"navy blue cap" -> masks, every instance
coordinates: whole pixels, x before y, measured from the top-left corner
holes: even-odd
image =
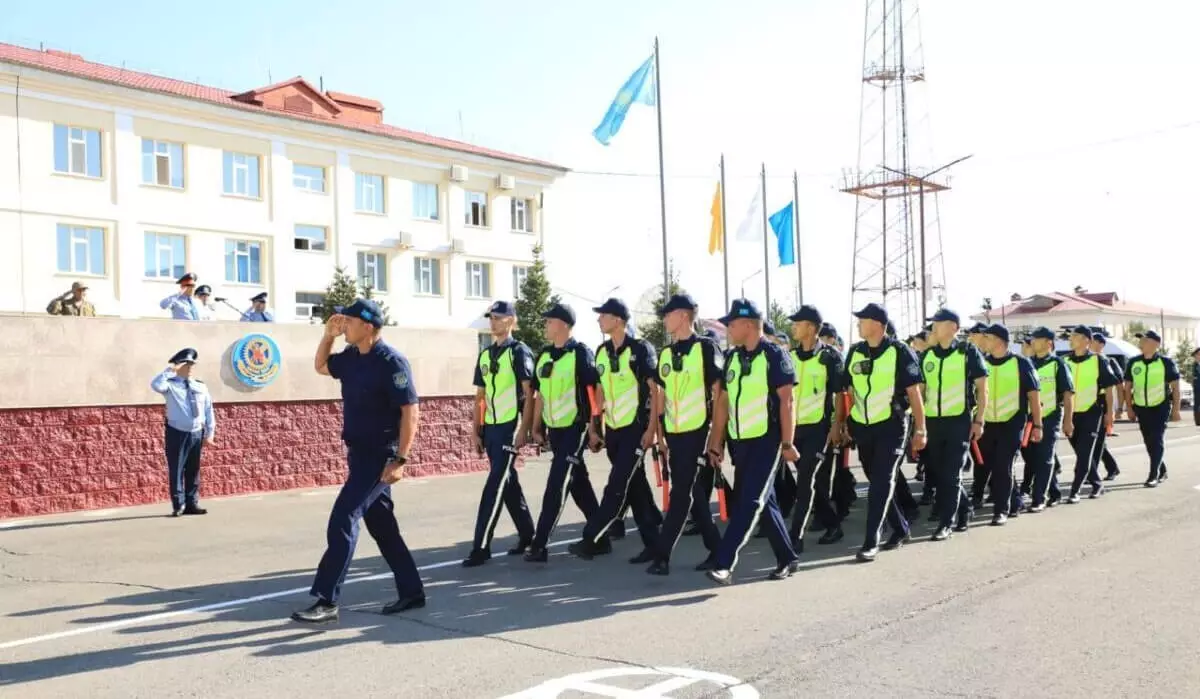
[[[1032,331],[1029,336],[1032,339],[1043,339],[1052,341],[1056,339],[1055,333],[1049,328],[1044,326],[1040,326]]]
[[[515,316],[515,307],[513,303],[503,300],[498,300],[493,303],[483,315],[484,318],[499,317],[506,317]]]
[[[573,327],[576,322],[576,316],[574,311],[569,305],[561,303],[556,303],[542,313],[542,318],[559,320]]]
[[[955,312],[947,308],[940,308],[929,320],[932,322],[952,322],[957,325],[961,325],[960,316]]]
[[[1071,333],[1081,335],[1089,339],[1090,341],[1093,332],[1089,326],[1083,325],[1078,325],[1072,329]]]
[[[253,302],[257,302],[266,303],[268,295],[267,292],[263,292],[256,295],[250,299]]]
[[[195,289],[195,294],[198,296],[211,295],[211,290],[210,286],[206,285],[201,285]]]
[[[897,334],[897,331],[894,323],[889,320],[886,324],[885,328],[885,332],[888,337],[896,338]]]
[[[1142,334],[1142,338],[1150,339],[1161,343],[1161,337],[1156,331],[1152,330],[1148,330]]]
[[[914,335],[912,339],[918,339],[924,341],[928,341],[928,331],[922,330]]]
[[[741,298],[733,300],[728,314],[719,319],[722,324],[727,325],[734,319],[741,319],[762,320],[762,315],[755,303],[749,299]]]
[[[630,312],[625,302],[617,298],[609,298],[602,304],[592,309],[595,313],[613,315],[625,321],[630,320]]]
[[[876,303],[868,303],[859,311],[854,313],[856,318],[876,321],[886,326],[889,322],[887,310],[881,305]]]
[[[778,336],[778,333],[776,329],[770,321],[764,321],[763,327],[763,331],[764,335],[769,336]]]
[[[198,279],[197,275],[193,273],[188,272],[183,275],[177,280],[177,284],[182,285],[189,283],[195,283]]]
[[[676,310],[690,310],[694,311],[698,309],[698,305],[692,296],[686,293],[673,294],[660,310],[659,315],[664,316],[669,313]]]
[[[171,357],[168,363],[170,364],[189,363],[195,363],[198,359],[198,352],[192,348],[186,348],[179,351]]]
[[[378,328],[382,327],[383,323],[383,319],[381,311],[375,301],[368,299],[358,298],[351,305],[344,307],[334,307],[334,313],[350,317],[358,318]]]
[[[789,316],[789,320],[793,322],[799,322],[804,321],[812,323],[819,327],[823,327],[823,322],[822,317],[819,311],[815,306],[809,305],[802,305],[796,312]]]
[[[996,337],[1002,340],[1006,343],[1010,341],[1010,334],[1008,329],[1004,325],[997,323],[987,326],[987,327],[984,333]]]
[[[1106,345],[1107,339],[1105,335],[1098,332],[1094,332],[1091,337],[1092,341],[1098,342],[1102,345]]]
[[[835,327],[829,323],[822,323],[818,332],[818,337],[839,337]]]
[[[986,332],[988,327],[985,323],[981,322],[977,322],[966,330],[968,334],[978,334]]]

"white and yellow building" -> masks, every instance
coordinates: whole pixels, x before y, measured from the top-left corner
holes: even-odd
[[[249,298],[265,290],[279,322],[306,322],[338,266],[367,280],[401,326],[468,327],[494,298],[513,299],[536,244],[546,234],[545,190],[568,171],[553,164],[384,125],[382,104],[369,99],[320,90],[299,77],[241,94],[93,63],[71,54],[0,45],[0,312],[40,312],[76,280],[87,283],[98,314],[128,317],[166,317],[158,301],[176,290],[175,280],[188,270],[240,309],[249,307]],[[236,313],[223,307],[217,317],[235,319]]]

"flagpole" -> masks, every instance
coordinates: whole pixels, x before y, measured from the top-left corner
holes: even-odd
[[[670,295],[670,287],[666,211],[664,154],[663,141],[662,110],[659,47],[658,37],[656,36],[654,42],[655,103],[656,107],[658,144],[658,161],[660,176],[660,195],[663,265],[663,294],[664,304]]]
[[[730,308],[730,292],[727,235],[725,170],[724,156],[722,152],[720,159],[720,196],[721,218],[721,238],[723,262],[724,280],[724,308]]]
[[[765,286],[765,299],[763,313],[769,315],[770,303],[769,260],[769,233],[766,185],[766,177],[765,164],[763,162],[761,172],[762,204],[763,230],[764,280]]]
[[[798,216],[798,174],[794,169],[793,176],[793,226],[795,238],[795,259],[797,267],[798,277],[798,301],[799,305],[803,305],[803,281],[802,262],[803,258],[801,254],[800,241],[800,234]]]

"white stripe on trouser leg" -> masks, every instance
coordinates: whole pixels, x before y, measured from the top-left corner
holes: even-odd
[[[909,420],[905,420],[902,436],[900,442],[899,453],[893,463],[889,476],[889,485],[887,494],[881,516],[880,522],[875,533],[876,546],[879,546],[879,540],[882,534],[883,523],[886,521],[888,509],[893,506],[895,506],[894,499],[896,475],[900,464],[905,455],[905,447],[908,442],[908,437],[911,424]]]
[[[821,465],[820,460],[814,467],[808,485],[809,494],[808,503],[798,534],[798,538],[802,540],[806,533],[812,516],[812,512],[815,500],[816,479],[817,473]],[[799,483],[799,462],[797,462],[797,488]]]
[[[480,549],[489,550],[494,537],[494,530],[497,525],[501,507],[504,500],[504,496],[513,462],[513,455],[506,451],[505,453],[503,474],[498,485],[484,538]],[[509,446],[515,448],[516,430],[515,430]]]
[[[567,467],[562,486],[562,493],[555,518],[547,536],[547,541],[555,530],[565,508],[565,503],[569,495],[572,480],[574,460],[581,460],[583,451],[586,445],[588,435],[585,429],[580,439],[580,443],[576,450],[571,453],[566,460]]]
[[[1052,448],[1047,451],[1048,470],[1045,485],[1043,492],[1041,503],[1045,504],[1048,499],[1049,490],[1054,477],[1054,464],[1055,450]],[[1039,450],[1044,444],[1040,442],[1038,444]],[[1045,439],[1045,430],[1043,433],[1043,442]],[[1057,443],[1057,436],[1054,441]],[[1036,480],[1036,472],[1035,477]]]
[[[730,568],[731,572],[736,567],[741,550],[753,535],[758,523],[761,513],[765,506],[765,495],[768,489],[772,487],[780,460],[781,451],[779,449],[772,460],[772,466],[769,473],[764,481],[764,485],[757,499],[754,513],[746,530],[740,542],[735,549]]]
[[[1093,460],[1095,457],[1095,448],[1099,440],[1098,432],[1092,439],[1089,449],[1083,479],[1079,485],[1080,489],[1085,482],[1091,485],[1095,486],[1090,480],[1093,468]],[[1078,494],[1078,489],[1073,487],[1072,494]],[[1097,468],[1097,477],[1098,475],[1098,466]]]
[[[615,511],[614,515],[600,530],[593,540],[593,542],[599,542],[605,534],[617,521],[621,519],[621,514],[626,504],[628,496],[628,492],[633,478],[638,469],[643,468],[646,453],[643,449],[641,456],[635,462],[633,466],[630,470],[626,479],[619,504]]]

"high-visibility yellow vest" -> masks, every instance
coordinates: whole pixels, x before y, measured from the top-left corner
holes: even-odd
[[[515,373],[513,369],[513,353],[510,345],[493,361],[488,350],[481,352],[478,361],[481,375],[484,380],[485,405],[484,424],[505,424],[518,419],[518,387]]]
[[[628,342],[614,355],[610,355],[606,346],[602,345],[597,354],[597,367],[604,393],[604,414],[605,424],[612,429],[621,428],[632,424],[637,416],[640,395],[638,382],[631,366],[633,355],[633,346]]]
[[[943,359],[932,349],[926,350],[921,359],[925,386],[924,405],[927,417],[954,417],[966,413],[967,387],[966,354],[964,348],[958,347]]]
[[[810,425],[819,423],[827,418],[828,399],[827,401],[828,369],[822,361],[822,354],[825,350],[818,346],[810,358],[800,359],[797,349],[789,353],[797,377],[793,389],[794,415],[796,425]]]
[[[1052,357],[1049,361],[1037,368],[1039,379],[1039,401],[1041,408],[1041,413],[1044,419],[1054,414],[1058,408],[1057,397],[1057,387],[1058,365],[1059,360]]]
[[[550,350],[544,351],[539,358],[537,369],[539,380],[539,390],[543,398],[542,414],[544,423],[547,427],[558,428],[568,427],[576,423],[579,414],[577,396],[576,351],[571,348],[556,360],[551,360]]]
[[[674,363],[672,349],[666,348],[659,355],[659,372],[664,384],[664,422],[666,432],[674,434],[691,432],[705,427],[708,419],[708,397],[705,379],[702,341],[693,341],[689,352],[681,357],[678,366]]]
[[[850,374],[853,399],[850,416],[852,420],[860,424],[869,425],[884,422],[892,417],[892,406],[895,396],[897,361],[897,351],[895,345],[889,345],[878,358],[872,359],[859,349],[852,350],[847,364]]]
[[[1096,355],[1090,354],[1082,361],[1071,361],[1072,377],[1075,390],[1074,409],[1077,413],[1085,412],[1096,404],[1099,390],[1098,384],[1099,376],[1099,366],[1100,358]]]
[[[1166,399],[1165,365],[1161,357],[1157,356],[1147,362],[1136,360],[1130,363],[1130,379],[1133,385],[1133,404],[1138,407],[1156,407],[1164,403]]]
[[[727,426],[727,432],[730,439],[740,440],[751,439],[765,435],[768,431],[769,421],[768,397],[770,392],[767,374],[768,361],[764,351],[760,351],[749,363],[748,367],[743,364],[740,352],[734,352],[728,364],[726,378],[730,414]]]
[[[986,422],[1006,422],[1018,414],[1020,403],[1020,384],[1019,363],[1016,356],[1011,355],[1001,364],[991,364],[988,379],[988,399],[984,414]]]

